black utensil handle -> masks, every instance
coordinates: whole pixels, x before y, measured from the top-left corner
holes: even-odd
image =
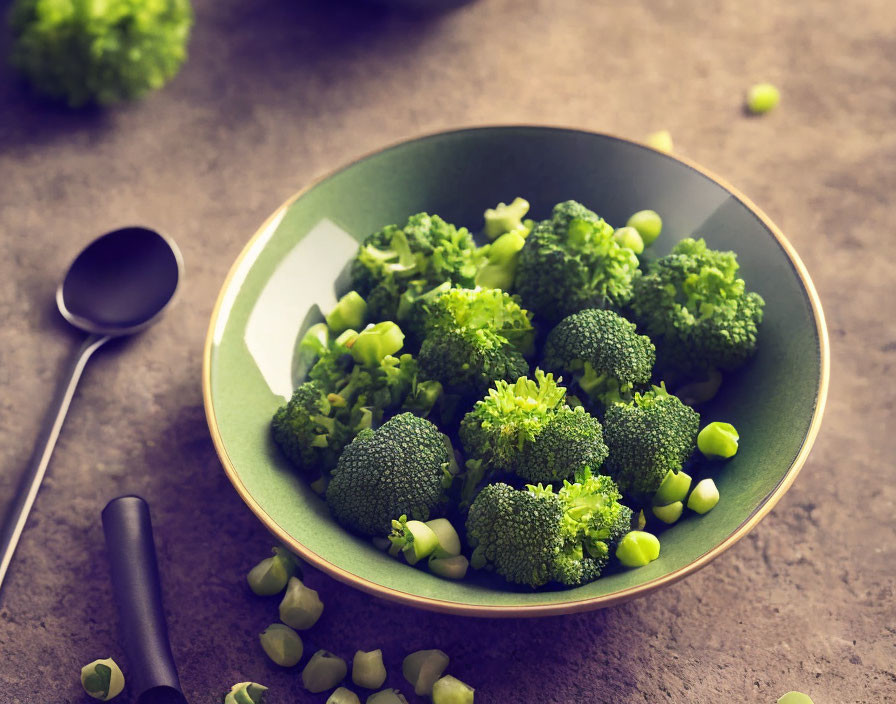
[[[129,687],[141,704],[152,702],[185,702],[170,646],[162,602],[159,575],[148,504],[139,496],[122,496],[109,502],[101,514],[111,570],[112,581],[120,617],[119,633],[128,663],[127,676]]]

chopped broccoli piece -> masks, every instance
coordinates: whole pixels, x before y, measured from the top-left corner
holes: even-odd
[[[587,309],[563,319],[549,334],[545,344],[545,366],[549,369],[571,375],[592,401],[606,405],[618,401],[629,400],[635,387],[647,383],[650,379],[655,359],[655,347],[647,336],[637,334],[635,325],[609,310]]]
[[[529,202],[520,197],[516,197],[511,204],[500,203],[494,208],[487,209],[484,214],[485,223],[484,228],[485,233],[490,241],[494,241],[503,234],[515,231],[528,232],[522,220],[529,211]]]
[[[623,494],[644,505],[650,502],[670,470],[677,473],[695,450],[700,417],[698,413],[681,402],[676,396],[669,394],[662,384],[642,394],[636,393],[632,402],[627,404],[614,404],[608,408],[604,417],[604,438],[610,452],[604,467],[606,472],[616,480]]]
[[[635,281],[635,293],[630,305],[635,320],[656,343],[662,365],[689,374],[715,369],[730,370],[740,366],[754,353],[757,343],[758,327],[762,320],[764,301],[759,294],[746,291],[744,280],[736,276],[739,269],[735,253],[709,249],[703,239],[686,238],[677,244],[670,254],[652,262],[645,273]]]
[[[574,586],[597,578],[608,559],[612,545],[629,530],[633,512],[619,502],[620,493],[610,478],[593,474],[587,469],[580,472],[574,483],[566,481],[559,491],[540,485],[518,491],[503,483],[487,485],[478,495],[470,508],[466,525],[469,544],[474,548],[471,560],[472,567],[492,569],[509,581],[537,587],[552,581]]]
[[[484,399],[479,401],[460,423],[460,437],[464,448],[471,460],[480,460],[484,466],[474,465],[474,472],[468,477],[464,492],[467,499],[471,492],[470,482],[498,471],[515,473],[529,481],[556,481],[571,477],[578,470],[585,466],[599,467],[607,456],[607,448],[603,441],[600,423],[582,408],[570,409],[564,402],[566,389],[557,385],[552,374],[536,369],[534,380],[524,377],[512,384],[499,380]]]
[[[620,307],[626,304],[632,295],[632,282],[638,269],[638,260],[634,252],[618,244],[613,237],[613,228],[597,215],[574,200],[555,205],[551,219],[540,222],[528,236],[517,261],[515,289],[528,309],[532,310],[538,319],[554,323],[570,314],[586,308]]]
[[[395,353],[403,347],[404,334],[395,322],[384,321],[379,323],[370,325],[359,333],[350,346],[351,354],[357,362],[369,366],[374,366],[387,356]]]
[[[401,296],[412,281],[426,281],[431,288],[446,281],[465,286],[472,286],[483,256],[477,249],[471,235],[466,228],[457,228],[435,215],[419,213],[410,217],[404,226],[390,225],[366,238],[351,265],[352,286],[367,299],[370,320],[395,320]]]
[[[284,454],[309,480],[316,479],[323,472],[335,466],[339,453],[351,436],[349,429],[334,417],[334,410],[319,383],[312,381],[303,384],[297,388],[287,403],[276,411],[271,424],[273,438]]]
[[[332,333],[338,334],[350,329],[363,327],[366,322],[367,314],[367,302],[355,291],[350,291],[339,299],[336,305],[326,316],[326,323]]]
[[[426,520],[440,511],[444,496],[443,478],[453,459],[449,446],[435,425],[410,413],[402,413],[383,424],[378,430],[362,430],[342,452],[327,489],[326,500],[336,520],[348,529],[370,536],[383,536],[391,530],[392,520],[404,515],[416,520]]]

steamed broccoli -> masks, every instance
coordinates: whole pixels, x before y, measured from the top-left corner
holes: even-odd
[[[367,429],[360,432],[341,454],[326,491],[327,504],[337,521],[351,530],[370,536],[384,536],[390,532],[392,520],[404,515],[416,520],[425,520],[439,513],[452,467],[453,455],[446,438],[435,425],[410,413],[402,413],[389,420],[376,430]]]
[[[528,485],[526,490],[518,491],[503,483],[489,485],[478,495],[470,508],[466,524],[468,541],[472,548],[471,566],[492,569],[509,581],[537,587],[552,581],[574,586],[596,579],[607,562],[613,543],[630,529],[632,511],[619,502],[620,493],[609,477],[593,474],[585,467],[577,475],[574,484],[566,481],[557,493],[550,487]]]
[[[502,235],[516,230],[525,236],[529,230],[522,220],[528,212],[530,207],[528,201],[520,197],[516,197],[510,204],[500,203],[494,208],[487,209],[484,214],[484,232],[489,240],[493,241]]]
[[[714,369],[731,370],[743,364],[755,351],[759,325],[762,321],[764,301],[759,294],[746,291],[744,280],[736,277],[739,267],[734,252],[710,250],[703,239],[686,238],[677,244],[670,254],[652,262],[644,275],[635,282],[635,294],[630,304],[635,321],[657,343],[661,364],[688,374]]]
[[[334,417],[334,409],[319,383],[312,381],[299,385],[287,403],[276,411],[271,424],[272,436],[287,458],[310,480],[316,479],[323,472],[335,466],[340,451],[353,434],[345,424]]]
[[[665,390],[665,386],[661,384],[644,393],[635,393],[633,401],[627,404],[613,404],[608,408],[604,417],[604,438],[610,453],[603,468],[617,483],[623,494],[642,504],[650,501],[669,470],[677,473],[695,450],[700,415]]]
[[[581,407],[570,409],[565,402],[566,389],[557,385],[552,375],[536,369],[535,379],[521,378],[512,384],[498,380],[485,399],[479,401],[460,423],[460,439],[469,458],[483,462],[484,476],[492,472],[512,472],[529,481],[553,482],[568,478],[585,466],[600,467],[607,455],[600,423]]]
[[[525,236],[529,232],[515,230],[502,235],[489,245],[484,245],[480,250],[484,257],[484,261],[477,273],[475,279],[475,285],[485,288],[496,288],[509,292],[513,287],[519,255],[525,243]]]
[[[632,251],[619,245],[613,237],[613,228],[597,215],[576,201],[566,201],[555,206],[551,218],[539,223],[528,236],[519,256],[516,269],[515,288],[524,303],[541,321],[556,322],[570,314],[586,308],[620,307],[628,302],[632,294],[632,281],[638,269],[638,259]]]
[[[404,226],[390,225],[366,238],[351,265],[352,286],[367,299],[369,316],[373,320],[395,320],[401,296],[412,281],[421,282],[423,286],[434,287],[446,281],[465,286],[472,286],[483,255],[478,252],[472,237],[466,228],[457,228],[435,215],[419,213],[410,217]]]
[[[71,107],[80,107],[90,103],[107,104],[138,97],[167,83],[178,71],[186,58],[186,47],[193,19],[193,12],[189,0],[106,0],[100,3],[81,0],[18,0],[12,5],[9,17],[13,38],[11,61],[37,93],[54,100],[64,101]]]
[[[629,400],[634,387],[649,382],[655,360],[655,347],[648,337],[637,334],[635,325],[610,310],[587,309],[565,318],[549,334],[545,343],[544,362],[546,368],[571,375],[592,401],[607,405],[616,401]]]

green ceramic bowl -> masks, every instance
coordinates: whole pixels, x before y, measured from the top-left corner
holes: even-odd
[[[213,312],[204,355],[204,399],[210,430],[226,473],[245,502],[279,539],[309,562],[338,579],[379,596],[422,608],[478,616],[526,616],[580,611],[617,603],[673,582],[699,569],[743,537],[779,500],[803,465],[820,424],[828,381],[828,338],[818,297],[798,255],[770,220],[743,196],[697,166],[630,141],[582,131],[535,127],[494,127],[442,133],[394,145],[344,167],[297,194],[275,212],[247,244],[230,271]],[[436,212],[451,222],[478,229],[485,208],[520,195],[531,201],[533,217],[545,217],[554,203],[571,198],[583,202],[617,227],[638,209],[653,208],[663,216],[664,230],[654,249],[662,255],[680,238],[695,233],[714,247],[736,250],[745,280],[767,300],[758,354],[741,370],[727,378],[722,393],[703,417],[733,422],[743,439],[738,455],[715,474],[722,501],[702,518],[692,513],[663,533],[661,558],[640,569],[614,572],[577,589],[533,592],[511,588],[493,576],[473,574],[461,582],[448,581],[399,562],[340,528],[330,517],[323,501],[295,476],[270,440],[269,419],[299,381],[295,350],[304,329],[336,301],[336,292],[345,289],[345,266],[365,235],[418,211]]]

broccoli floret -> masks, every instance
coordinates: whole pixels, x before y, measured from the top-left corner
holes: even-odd
[[[287,458],[310,480],[316,479],[321,473],[335,466],[339,453],[350,438],[349,429],[334,417],[334,410],[319,383],[312,381],[303,384],[297,388],[287,403],[276,411],[271,424],[272,436]]]
[[[528,231],[523,219],[528,212],[530,206],[527,200],[517,196],[510,204],[500,203],[494,208],[487,209],[484,214],[484,232],[489,240],[493,241],[502,235],[514,231],[519,231],[525,236]]]
[[[135,0],[106,0],[102,2],[47,2],[43,0],[17,0],[10,10],[10,24],[14,38],[11,61],[39,94],[54,100],[64,101],[71,107],[80,107],[90,103],[107,104],[138,97],[167,83],[178,71],[186,58],[186,47],[194,15],[189,0],[158,0],[152,3]]]
[[[618,502],[621,497],[615,484],[609,477],[593,474],[587,467],[578,472],[575,483],[566,481],[556,493],[551,487],[529,485],[525,491],[518,491],[503,483],[492,484],[483,489],[470,507],[466,525],[468,542],[473,548],[471,564],[474,568],[492,569],[509,581],[539,587],[553,580],[572,587],[597,578],[608,560],[611,546],[630,529],[632,511]]]
[[[485,468],[484,476],[493,472],[513,472],[530,481],[556,481],[571,477],[578,470],[585,466],[599,467],[607,456],[600,423],[580,407],[571,410],[565,403],[565,388],[558,386],[552,375],[536,369],[534,380],[522,377],[512,384],[502,381],[496,382],[486,398],[478,402],[462,421],[460,427],[460,439],[469,458],[482,461]]]
[[[549,334],[545,344],[544,361],[545,367],[555,372],[569,374],[593,401],[606,405],[617,401],[630,400],[633,388],[649,382],[655,360],[655,347],[647,336],[637,334],[635,325],[610,310],[587,309],[563,319]]]
[[[326,500],[335,519],[348,529],[370,536],[383,536],[390,532],[392,520],[404,515],[416,520],[426,520],[439,513],[445,494],[444,480],[452,465],[453,456],[444,436],[435,425],[410,413],[401,413],[374,430],[362,430],[342,452],[326,492]]]
[[[485,261],[477,273],[475,279],[476,285],[485,288],[496,288],[505,291],[510,291],[513,287],[519,255],[525,243],[525,237],[529,230],[515,230],[502,235],[489,245],[484,245],[480,250],[485,257]]]
[[[635,320],[657,344],[662,365],[689,374],[714,369],[731,370],[741,365],[754,353],[757,343],[758,327],[762,320],[764,301],[759,294],[746,291],[744,280],[736,276],[739,269],[735,252],[710,250],[703,239],[686,238],[677,244],[670,254],[651,263],[645,274],[635,282],[635,293],[630,305]]]
[[[669,470],[678,473],[694,451],[699,427],[700,415],[665,390],[665,386],[661,384],[642,394],[636,393],[631,403],[610,405],[604,417],[604,438],[610,452],[603,468],[616,481],[623,494],[642,504],[651,500]]]
[[[613,228],[597,215],[574,200],[555,205],[551,219],[540,222],[528,236],[517,263],[515,290],[521,297],[524,305],[534,313],[538,319],[553,323],[575,312],[588,308],[620,307],[629,301],[632,294],[632,281],[638,269],[638,259],[632,251],[619,245],[613,237]]]
[[[401,296],[412,281],[424,281],[430,288],[446,281],[465,286],[472,286],[483,256],[477,249],[467,228],[457,228],[435,215],[419,213],[410,217],[404,226],[390,225],[366,238],[351,265],[352,286],[367,300],[369,317],[373,320],[395,320]]]
[[[515,380],[528,374],[530,367],[519,351],[499,335],[489,330],[455,329],[436,330],[426,337],[419,352],[418,361],[423,376],[441,383],[449,392],[465,396],[480,396],[497,380]]]

